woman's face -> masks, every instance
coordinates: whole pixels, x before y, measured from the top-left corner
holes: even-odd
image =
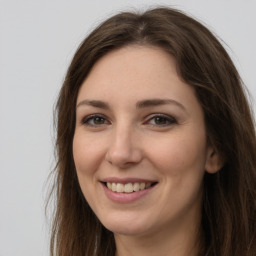
[[[211,172],[215,171],[214,153],[211,147],[207,145],[203,111],[195,95],[193,88],[182,81],[177,74],[175,60],[162,50],[157,48],[137,46],[129,46],[109,53],[100,59],[95,65],[80,88],[77,100],[76,126],[73,143],[73,154],[79,182],[83,193],[90,206],[105,227],[117,234],[134,235],[146,235],[164,230],[168,232],[175,229],[188,229],[192,225],[199,222],[202,196],[202,181],[205,170]]]

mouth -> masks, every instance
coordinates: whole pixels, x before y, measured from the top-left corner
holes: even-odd
[[[144,190],[151,188],[157,184],[157,182],[131,182],[127,183],[109,182],[103,182],[103,183],[105,186],[106,187],[113,192],[120,193],[132,193]]]

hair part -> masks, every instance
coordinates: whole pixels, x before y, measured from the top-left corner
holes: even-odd
[[[203,109],[209,142],[222,157],[224,164],[221,170],[215,174],[205,174],[204,181],[204,193],[203,198],[200,255],[215,256],[254,256],[256,252],[256,158],[255,154],[256,150],[255,126],[239,75],[229,56],[223,47],[211,32],[201,24],[178,10],[167,8],[157,8],[141,13],[123,12],[112,17],[96,28],[80,45],[71,63],[59,95],[56,107],[57,119],[57,131],[56,150],[57,156],[55,189],[57,198],[56,211],[52,229],[51,246],[51,255],[66,256],[90,256],[94,255],[107,256],[115,254],[114,235],[102,225],[90,208],[83,195],[80,188],[73,159],[72,145],[75,128],[76,99],[81,85],[96,62],[109,52],[129,45],[154,46],[162,49],[175,58],[179,76],[188,84],[194,87],[198,99]]]

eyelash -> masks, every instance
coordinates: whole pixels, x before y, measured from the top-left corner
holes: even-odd
[[[177,124],[177,122],[175,118],[171,116],[164,114],[153,114],[149,116],[148,117],[145,123],[150,123],[148,122],[154,120],[154,124],[150,124],[150,125],[160,127],[165,127],[170,126],[174,124]],[[156,124],[157,120],[158,118],[158,121],[163,122],[164,120],[164,123],[158,124]]]
[[[103,125],[108,124],[110,123],[104,115],[98,114],[91,114],[93,115],[86,116],[86,117],[82,119],[81,123],[84,125],[94,127],[98,127]],[[105,123],[95,124],[96,123],[95,122],[97,118],[101,119]],[[92,121],[94,122],[94,124],[89,123]]]
[[[177,123],[176,119],[174,117],[164,114],[152,114],[148,116],[145,122],[143,122],[143,124],[152,126],[161,127],[165,127],[170,126]],[[81,122],[83,126],[84,125],[92,127],[99,127],[103,125],[109,124],[111,123],[104,115],[98,114],[94,114],[84,117]],[[96,124],[95,121],[99,118],[102,123],[100,123]],[[153,119],[154,120],[154,124],[150,123]],[[162,122],[159,124],[157,124],[158,121]]]

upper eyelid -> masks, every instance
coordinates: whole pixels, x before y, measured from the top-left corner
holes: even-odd
[[[170,120],[177,122],[177,118],[172,115],[164,113],[158,112],[154,112],[156,113],[151,113],[147,115],[143,118],[143,122],[145,122],[151,119],[159,116],[167,119]],[[86,115],[85,115],[78,119],[78,120],[80,119],[82,124],[84,121],[85,120],[89,120],[90,118],[99,117],[100,117],[106,120],[111,123],[112,121],[109,117],[104,114],[100,113],[94,113]]]
[[[148,115],[147,115],[145,119],[148,119],[160,116],[163,117],[167,118],[168,119],[178,120],[176,119],[178,118],[176,118],[172,115],[167,114],[163,113],[153,113]]]
[[[90,114],[82,117],[81,119],[81,123],[84,123],[85,119],[87,121],[93,118],[98,117],[102,118],[108,121],[109,122],[110,122],[108,118],[104,115],[99,113],[94,113],[96,114]]]
[[[105,118],[107,117],[103,114],[99,113],[92,113],[94,114],[89,114],[84,116],[83,118],[88,118],[97,116]]]
[[[178,122],[176,118],[172,116],[165,114],[157,113],[159,114],[152,114],[148,115],[146,119],[143,123],[143,125],[148,125],[160,127],[164,127],[165,125],[165,127],[175,125],[173,124],[178,124]],[[164,125],[156,124],[150,124],[150,121],[158,117],[165,118],[167,122],[168,123]]]

